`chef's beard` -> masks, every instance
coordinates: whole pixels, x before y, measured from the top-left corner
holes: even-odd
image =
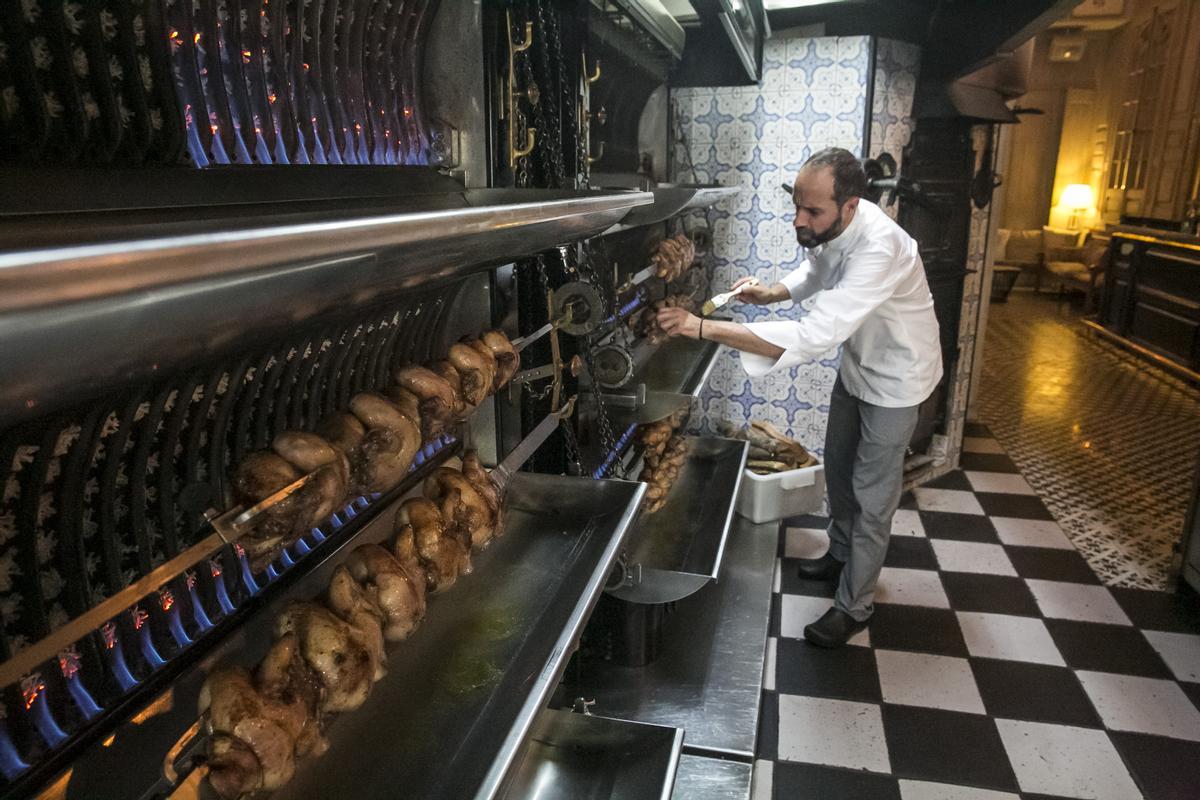
[[[826,243],[840,235],[845,229],[844,215],[845,205],[839,209],[838,217],[822,232],[814,232],[811,228],[805,227],[795,229],[797,241],[803,247],[810,249]]]

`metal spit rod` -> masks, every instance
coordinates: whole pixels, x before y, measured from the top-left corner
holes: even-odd
[[[219,515],[211,511],[209,521],[215,532],[50,634],[22,650],[0,666],[0,686],[15,684],[44,662],[54,660],[61,651],[83,638],[197,564],[213,556],[228,544],[232,544],[254,526],[253,521],[285,500],[313,479],[315,472],[306,475],[276,492],[249,509],[238,507]]]

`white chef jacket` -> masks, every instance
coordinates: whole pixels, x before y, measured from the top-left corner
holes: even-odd
[[[840,374],[843,384],[850,395],[883,408],[917,406],[932,394],[943,374],[938,324],[917,243],[875,204],[861,198],[854,219],[837,238],[809,250],[801,266],[782,279],[795,303],[816,294],[811,310],[799,320],[746,323],[753,334],[785,350],[779,360],[742,352],[742,365],[751,377],[804,364],[843,342]]]

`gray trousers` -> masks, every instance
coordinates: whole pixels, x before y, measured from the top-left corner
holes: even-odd
[[[845,563],[835,597],[835,607],[864,622],[873,612],[873,599],[877,580],[887,551],[893,517],[900,500],[905,452],[918,419],[918,407],[890,408],[872,405],[848,394],[839,377],[832,392],[825,446],[825,471],[831,518],[829,526],[830,554]]]

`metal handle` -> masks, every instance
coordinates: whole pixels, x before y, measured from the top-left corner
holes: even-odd
[[[586,57],[585,55],[584,66],[584,70],[586,83],[590,85],[595,83],[601,78],[601,68],[599,59],[595,62],[595,66],[593,74],[589,76],[586,75]]]
[[[533,42],[533,23],[528,20],[525,24],[522,43],[518,44],[512,38],[512,30],[511,13],[507,13],[509,42],[513,52],[518,53],[529,49]]]
[[[601,141],[599,144],[599,153],[594,157],[590,155],[586,158],[589,165],[597,162],[602,159],[605,153],[605,142]]]
[[[528,128],[526,132],[526,143],[524,147],[519,148],[514,146],[510,155],[514,161],[519,158],[525,157],[531,154],[535,146],[537,128]]]

